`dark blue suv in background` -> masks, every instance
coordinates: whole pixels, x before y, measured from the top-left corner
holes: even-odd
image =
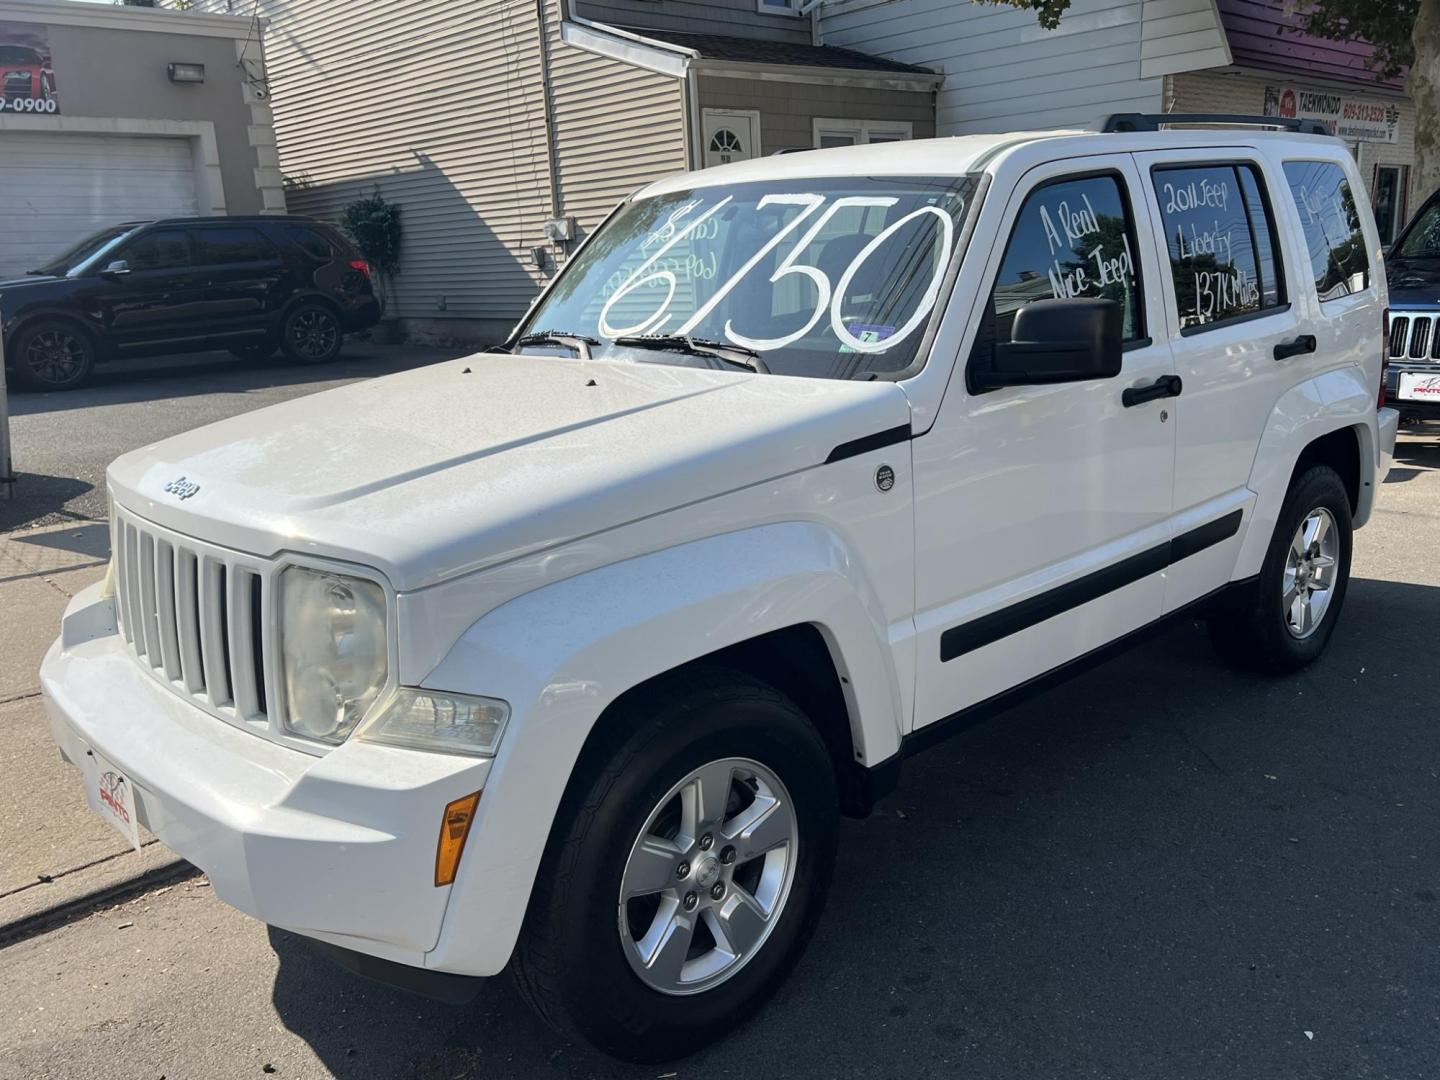
[[[23,278],[0,282],[0,323],[6,366],[17,382],[32,389],[63,390],[83,385],[97,364],[116,357],[226,349],[244,358],[263,359],[280,350],[293,362],[311,364],[335,359],[344,335],[373,327],[382,312],[367,263],[341,232],[321,222],[299,217],[260,216],[175,219],[126,223],[96,233]]]
[[[1390,315],[1389,359],[1386,380],[1386,404],[1399,410],[1403,420],[1440,420],[1440,191],[1432,195],[1390,248],[1386,260]]]

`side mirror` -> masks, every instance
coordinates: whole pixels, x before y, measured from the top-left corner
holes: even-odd
[[[978,389],[986,390],[1004,387],[1105,379],[1117,376],[1121,370],[1123,346],[1123,307],[1115,300],[1095,298],[1037,300],[1016,311],[1011,341],[995,343],[991,370],[975,372],[972,380]]]
[[[119,278],[128,275],[132,272],[130,269],[126,260],[113,260],[101,271],[101,275],[108,278]]]

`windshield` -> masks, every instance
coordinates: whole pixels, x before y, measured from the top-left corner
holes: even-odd
[[[39,53],[34,49],[22,46],[0,46],[0,64],[11,65],[37,65],[42,62]]]
[[[755,350],[771,373],[826,378],[864,378],[906,370],[915,359],[961,232],[976,183],[974,178],[867,177],[784,180],[702,187],[637,200],[625,205],[580,252],[522,325],[520,335],[554,331],[596,339],[593,355],[728,367],[719,358],[614,342],[639,335],[676,335]]]
[[[1395,254],[1402,258],[1432,259],[1440,257],[1440,199],[1430,203],[1422,212],[1419,218],[1410,225],[1402,239]]]
[[[29,273],[62,276],[74,274],[98,255],[113,250],[124,237],[134,230],[136,225],[111,227],[87,237],[44,265],[34,269]]]

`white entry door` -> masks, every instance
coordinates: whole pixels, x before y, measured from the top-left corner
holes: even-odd
[[[760,154],[760,120],[758,111],[705,109],[703,113],[704,167],[750,159]]]

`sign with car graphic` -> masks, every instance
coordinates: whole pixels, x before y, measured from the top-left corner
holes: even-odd
[[[59,103],[46,26],[37,24],[0,21],[0,112],[23,113],[59,113]]]

